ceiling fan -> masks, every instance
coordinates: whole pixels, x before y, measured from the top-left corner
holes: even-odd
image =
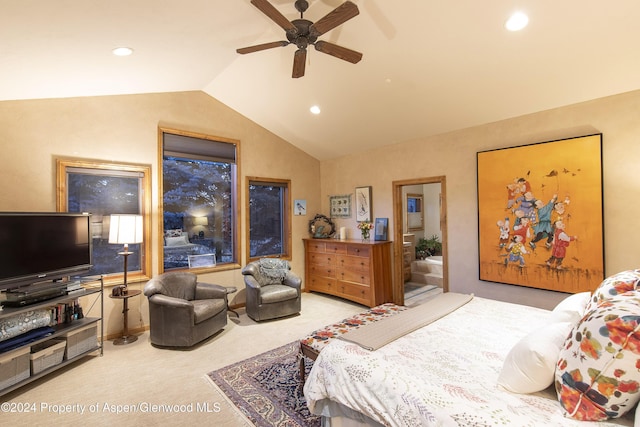
[[[306,0],[295,0],[295,7],[300,13],[300,18],[290,21],[266,0],[251,0],[251,3],[277,24],[285,30],[287,41],[278,41],[237,49],[237,53],[245,54],[278,47],[283,47],[294,43],[297,47],[294,57],[292,77],[297,78],[304,76],[307,51],[308,45],[315,45],[315,50],[355,64],[362,59],[363,54],[325,41],[317,40],[319,36],[335,28],[359,14],[358,6],[350,1],[346,1],[315,23],[302,18],[309,5]]]

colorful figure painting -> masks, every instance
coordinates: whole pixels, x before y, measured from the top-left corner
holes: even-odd
[[[602,166],[602,134],[587,136],[477,153],[478,183],[479,271],[480,280],[572,293],[594,290],[604,277]]]

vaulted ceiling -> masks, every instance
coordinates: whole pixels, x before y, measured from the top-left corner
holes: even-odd
[[[628,91],[640,89],[640,2],[634,0],[607,2],[600,0],[493,0],[489,1],[467,0],[353,0],[361,14],[325,34],[320,39],[363,53],[363,59],[355,65],[309,48],[304,78],[291,78],[295,47],[291,45],[244,55],[236,53],[237,48],[286,39],[284,31],[247,0],[56,0],[0,0],[0,100],[47,98],[202,90],[318,159],[329,159],[362,150],[428,136]],[[344,0],[309,0],[310,6],[303,18],[315,22],[341,4]],[[504,21],[517,9],[529,14],[530,25],[518,33],[504,30]],[[292,0],[269,0],[289,20],[300,18]],[[121,45],[134,49],[132,56],[116,57],[110,52]],[[313,104],[323,111],[317,116],[308,111]]]

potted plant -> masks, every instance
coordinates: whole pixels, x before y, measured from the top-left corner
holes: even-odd
[[[416,246],[416,257],[419,259],[423,259],[429,256],[441,255],[442,249],[442,244],[439,240],[439,238],[437,235],[433,235],[429,238],[420,238]]]

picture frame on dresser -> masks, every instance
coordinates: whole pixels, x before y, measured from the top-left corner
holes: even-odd
[[[355,192],[355,200],[356,222],[371,222],[372,220],[371,198],[372,198],[372,186],[365,186],[363,187],[356,187]]]
[[[386,241],[388,234],[388,218],[376,218],[374,225],[374,241]]]

